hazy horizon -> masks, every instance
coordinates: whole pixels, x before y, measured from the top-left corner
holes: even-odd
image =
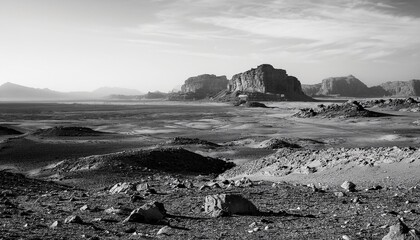
[[[147,0],[141,1],[127,0],[123,1],[111,0],[57,0],[21,1],[5,0],[0,3],[0,85],[9,82],[30,87],[43,88],[66,92],[75,91],[91,91],[101,87],[115,87],[136,89],[143,92],[152,91],[170,91],[189,77],[201,74],[211,74],[231,76],[266,63],[285,70],[305,84],[319,83],[323,78],[353,75],[369,86],[389,81],[407,81],[411,79],[420,79],[420,1],[412,0],[362,0],[314,1],[272,0],[268,1],[234,0],[228,2],[220,0]]]

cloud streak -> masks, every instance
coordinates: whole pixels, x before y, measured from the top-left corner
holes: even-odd
[[[226,40],[234,50],[239,42],[248,45],[248,49],[258,48],[263,50],[274,49],[278,52],[283,49],[307,56],[307,51],[312,50],[313,58],[320,58],[334,54],[346,54],[350,56],[358,56],[362,59],[384,58],[393,54],[399,50],[416,47],[420,41],[418,31],[420,27],[420,18],[408,15],[398,11],[398,6],[402,3],[392,5],[392,1],[357,0],[353,1],[338,0],[333,2],[324,0],[312,1],[306,0],[298,1],[286,0],[280,1],[276,0],[266,1],[262,3],[248,0],[241,1],[233,0],[228,2],[220,0],[178,0],[166,5],[156,14],[158,21],[153,23],[143,24],[129,31],[140,36],[151,36],[169,39],[201,41],[217,41]]]

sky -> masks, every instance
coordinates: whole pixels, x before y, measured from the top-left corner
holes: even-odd
[[[226,75],[229,79],[233,75],[267,63],[277,68],[285,69],[289,75],[295,76],[304,84],[320,83],[323,78],[353,75],[370,86],[389,81],[404,81],[420,78],[420,0],[169,0],[0,0],[0,84],[11,82],[27,86],[62,91],[89,91],[103,86],[131,88],[143,91],[169,91],[180,86],[188,77],[204,74]]]

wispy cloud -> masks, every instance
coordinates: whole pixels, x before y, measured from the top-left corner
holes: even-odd
[[[389,0],[381,1],[374,0],[334,1],[319,0],[315,1],[303,0],[299,1],[289,0],[271,0],[262,2],[247,0],[232,0],[228,2],[221,0],[175,0],[170,3],[165,3],[156,15],[157,21],[141,25],[126,30],[141,37],[148,36],[163,39],[162,41],[176,41],[187,46],[199,42],[223,41],[232,48],[243,53],[239,46],[247,46],[249,50],[258,49],[263,50],[290,51],[307,56],[308,50],[312,50],[312,57],[324,57],[333,54],[347,54],[352,56],[359,55],[361,59],[367,59],[364,55],[370,55],[368,59],[381,58],[391,55],[400,49],[406,49],[417,45],[420,41],[420,19],[397,11],[401,1],[396,4]]]

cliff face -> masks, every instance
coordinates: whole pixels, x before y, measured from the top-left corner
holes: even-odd
[[[331,96],[354,97],[381,97],[388,96],[401,97],[420,96],[420,80],[401,81],[389,82],[382,84],[378,86],[368,87],[358,79],[351,75],[346,77],[337,77],[325,79],[320,84],[308,85],[302,85],[302,88],[305,94],[309,96]]]
[[[183,86],[182,84],[181,91],[184,93],[198,93],[204,95],[204,97],[213,95],[225,89],[228,83],[226,76],[219,76],[207,74],[203,74],[195,77],[191,77],[186,80],[184,84]]]
[[[316,95],[322,95],[326,96],[331,95],[336,95],[348,97],[366,97],[370,95],[370,91],[368,87],[362,82],[358,79],[351,75],[346,77],[339,77],[329,78],[322,80],[321,87],[319,91],[318,91]]]
[[[311,96],[316,96],[319,91],[321,88],[322,84],[320,83],[311,85],[307,84],[302,84],[302,90],[306,95]]]
[[[411,80],[409,81],[403,81],[387,82],[380,85],[380,87],[386,91],[389,95],[396,96],[401,96],[405,97],[412,96],[420,96],[420,80]]]
[[[234,75],[229,82],[228,91],[233,92],[258,93],[269,94],[283,94],[287,98],[291,100],[294,99],[304,99],[309,100],[310,98],[304,94],[302,90],[300,81],[296,78],[292,76],[288,76],[285,70],[280,69],[276,69],[272,66],[267,64],[263,64],[254,69],[249,70],[245,72]]]

